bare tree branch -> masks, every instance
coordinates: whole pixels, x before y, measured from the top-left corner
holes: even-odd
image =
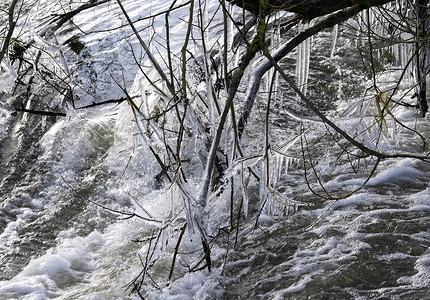
[[[298,34],[274,53],[272,57],[275,62],[278,62],[308,38],[325,29],[332,27],[337,24],[344,22],[364,9],[363,7],[355,6],[330,15],[313,26]],[[248,120],[250,114],[261,83],[261,80],[264,74],[274,66],[269,59],[261,63],[259,67],[253,72],[251,82],[249,86],[244,106],[243,112],[239,120],[238,126],[239,132],[239,137],[241,137]]]
[[[263,51],[265,56],[269,59],[275,68],[291,87],[299,96],[305,103],[316,115],[353,145],[359,149],[363,152],[364,156],[369,155],[375,156],[379,159],[396,158],[412,158],[429,161],[430,159],[430,155],[416,155],[409,153],[397,153],[389,154],[380,152],[370,148],[359,142],[335,124],[324,115],[301,91],[296,85],[285,73],[279,65],[273,58],[266,47]]]
[[[0,63],[1,63],[7,51],[11,39],[16,25],[16,20],[15,22],[14,17],[15,7],[18,1],[19,0],[13,0],[10,6],[8,14],[9,16],[9,29],[6,37],[3,44],[2,48],[0,52]]]

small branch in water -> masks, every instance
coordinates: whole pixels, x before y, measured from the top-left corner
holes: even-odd
[[[171,280],[173,273],[175,263],[179,248],[180,244],[186,228],[187,224],[186,222],[181,229],[181,231],[179,236],[178,241],[176,245],[174,254],[170,271],[169,276],[169,281]]]
[[[48,116],[56,116],[65,117],[66,113],[55,112],[49,111],[35,110],[31,109],[19,108],[11,106],[7,106],[12,110],[14,110],[20,112],[24,112],[37,115]],[[111,99],[104,101],[96,103],[94,103],[84,106],[76,108],[76,110],[84,109],[104,105],[115,103],[119,104],[127,100],[127,97],[121,97],[123,98],[115,99]],[[131,99],[136,98],[141,96],[135,96]]]
[[[211,263],[210,250],[209,246],[205,240],[203,238],[202,240],[202,244],[205,255],[206,264],[208,268],[208,271],[211,272]]]
[[[18,108],[14,107],[14,110],[21,112],[31,113],[32,114],[46,116],[59,116],[64,117],[67,115],[64,113],[60,113],[47,111],[35,110],[28,109],[22,108]]]
[[[114,103],[120,104],[121,103],[127,100],[127,97],[122,97],[118,99],[111,99],[100,102],[95,103],[94,101],[92,104],[81,107],[75,108],[78,109],[84,109],[98,106],[103,105]]]
[[[98,203],[84,196],[77,191],[70,183],[66,181],[64,177],[60,174],[60,176],[65,184],[67,185],[70,190],[74,193],[81,199],[88,202],[93,204],[105,210],[115,214],[123,215],[125,217],[122,219],[130,219],[134,217],[144,220],[149,222],[162,223],[162,221],[152,218],[147,218],[133,212],[130,212],[122,211],[110,208],[104,205]]]

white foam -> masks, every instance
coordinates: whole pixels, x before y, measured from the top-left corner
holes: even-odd
[[[171,300],[175,300],[179,299],[183,300],[204,299],[221,299],[223,294],[223,290],[220,286],[219,276],[213,274],[211,275],[204,274],[203,272],[196,272],[194,273],[189,273],[180,279],[176,281],[174,285],[167,287],[163,289],[163,294],[162,299]],[[157,299],[161,295],[154,295]]]
[[[404,182],[414,182],[417,178],[423,172],[413,167],[411,160],[403,160],[398,163],[398,165],[382,171],[369,181],[368,184],[369,186],[382,185],[398,184]]]
[[[311,276],[304,276],[298,281],[293,284],[286,289],[279,291],[276,292],[273,299],[279,300],[284,299],[286,295],[298,292],[304,290],[308,284],[312,282],[313,280]]]
[[[0,294],[5,296],[9,299],[45,299],[60,296],[67,288],[87,279],[86,275],[94,268],[92,261],[94,255],[104,243],[104,238],[99,232],[94,232],[84,238],[78,237],[70,239],[65,239],[61,245],[57,248],[36,259],[32,259],[28,265],[18,274],[14,278],[7,282],[1,282],[0,287]]]
[[[412,278],[412,282],[413,286],[420,287],[428,287],[430,284],[430,253],[428,253],[418,258],[415,264],[415,269],[417,270],[417,274],[415,274]]]
[[[0,141],[8,135],[9,130],[9,126],[12,120],[12,116],[10,107],[3,105],[3,104],[0,100]],[[0,83],[2,79],[0,77]]]

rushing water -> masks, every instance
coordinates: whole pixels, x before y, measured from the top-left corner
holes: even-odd
[[[2,167],[0,171],[0,299],[138,299],[138,294],[130,294],[129,284],[141,271],[155,236],[165,224],[158,220],[169,219],[172,226],[161,232],[162,247],[154,253],[151,277],[143,288],[148,299],[427,299],[430,281],[430,205],[429,164],[418,160],[402,159],[384,161],[364,188],[350,197],[336,201],[322,200],[309,191],[304,174],[300,141],[289,149],[290,160],[277,160],[272,170],[279,178],[273,183],[286,200],[296,204],[286,210],[271,199],[260,215],[259,184],[250,179],[248,217],[240,220],[238,233],[226,234],[225,223],[228,218],[229,198],[212,196],[207,208],[214,219],[211,237],[215,236],[212,251],[212,273],[206,269],[188,273],[194,262],[185,257],[177,265],[172,282],[166,280],[174,250],[183,221],[181,191],[155,179],[160,167],[138,138],[130,107],[125,102],[86,109],[74,109],[51,87],[44,87],[27,107],[34,109],[66,112],[66,116],[43,116],[11,111],[9,106],[18,100],[10,96],[10,87],[2,84],[0,112],[0,157]],[[129,39],[130,31],[125,29],[109,33],[104,28],[122,28],[118,7],[111,3],[77,16],[75,21],[81,32],[70,24],[56,36],[81,90],[76,92],[78,108],[98,100],[121,98],[122,92],[111,78],[126,81],[126,88],[131,90],[137,67],[129,48],[139,49],[136,41]],[[292,93],[281,80],[277,99],[273,100],[270,143],[273,150],[293,139],[303,126],[307,133],[307,144],[326,188],[335,195],[343,195],[360,186],[369,174],[374,161],[363,161],[364,166],[354,174],[348,161],[336,161],[331,152],[334,143],[327,141],[325,128]],[[336,49],[332,50],[333,31],[320,33],[312,43],[308,93],[321,109],[347,128],[356,126],[355,120],[344,118],[342,108],[351,106],[343,100],[352,99],[358,103],[367,84],[366,74],[356,67],[357,53],[347,30],[340,28]],[[245,149],[250,155],[261,152],[264,133],[265,103],[260,98],[244,137]],[[133,18],[144,17],[151,11],[165,11],[171,4],[158,1],[139,5],[131,1],[124,1]],[[403,150],[423,152],[420,140],[404,129],[396,137]],[[430,127],[427,119],[417,120],[413,111],[398,111],[398,118],[428,135]],[[188,12],[184,9],[172,12],[172,26],[179,36],[186,28],[180,20]],[[181,246],[181,253],[201,253],[188,231]],[[183,165],[198,174],[201,170],[190,146],[188,155],[190,163]],[[197,193],[201,178],[189,178],[189,192]],[[284,68],[294,74],[294,55],[282,61]],[[126,218],[116,211],[132,212],[152,218]],[[41,17],[50,6],[41,0],[42,8],[32,16]],[[172,46],[178,50],[184,39],[172,38]],[[317,182],[312,174],[307,174],[313,188]],[[214,34],[222,27],[217,22],[212,29]],[[164,22],[154,26],[162,32]],[[2,73],[5,82],[13,85],[6,75]],[[47,48],[58,55],[58,47]]]

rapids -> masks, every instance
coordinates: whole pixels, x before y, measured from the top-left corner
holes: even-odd
[[[306,180],[318,182],[311,172],[305,178],[299,131],[306,130],[308,147],[325,188],[335,195],[344,195],[360,186],[369,174],[374,162],[364,160],[355,173],[351,171],[351,162],[333,157],[332,144],[321,138],[327,135],[324,125],[297,98],[280,77],[277,96],[273,101],[270,123],[270,147],[288,155],[271,154],[272,163],[268,173],[283,205],[272,199],[250,175],[247,190],[236,189],[232,194],[235,199],[243,198],[243,217],[238,224],[238,234],[226,234],[225,224],[229,224],[230,194],[227,183],[210,196],[205,215],[213,242],[211,251],[212,273],[206,269],[188,272],[201,253],[198,234],[182,226],[187,220],[183,194],[198,195],[204,166],[197,150],[203,142],[198,134],[184,145],[184,172],[189,175],[184,190],[159,178],[160,166],[139,134],[132,110],[126,101],[84,108],[96,102],[124,97],[124,89],[149,105],[145,112],[149,114],[155,109],[154,93],[139,71],[138,62],[146,69],[143,51],[127,25],[115,0],[83,11],[50,36],[41,34],[49,19],[62,12],[61,4],[68,9],[79,5],[66,0],[52,1],[38,0],[24,10],[27,17],[18,23],[21,40],[34,40],[45,50],[40,61],[61,74],[71,74],[75,100],[73,105],[53,87],[37,83],[32,88],[35,95],[25,104],[28,109],[55,111],[65,115],[43,116],[12,110],[20,100],[13,93],[16,63],[2,62],[0,92],[0,299],[140,299],[130,283],[140,276],[145,263],[151,264],[150,279],[146,278],[142,290],[146,299],[427,299],[430,282],[430,164],[409,158],[389,159],[382,162],[365,187],[350,197],[336,201],[320,199],[309,191]],[[306,93],[317,102],[320,108],[344,128],[360,132],[363,119],[372,119],[370,97],[365,91],[371,85],[365,71],[356,66],[363,53],[361,48],[355,44],[357,36],[350,24],[319,33],[281,63],[290,74],[296,74],[301,85],[306,85]],[[172,1],[145,1],[123,0],[124,5],[146,40],[152,39],[152,51],[162,58],[165,27],[165,13]],[[262,95],[257,101],[243,139],[244,148],[249,157],[263,152],[265,99]],[[405,151],[428,154],[430,148],[409,131],[397,128],[389,142],[380,145],[384,150],[393,145]],[[178,55],[187,29],[188,6],[170,12],[171,51]],[[429,118],[418,118],[414,109],[396,108],[396,118],[430,138]],[[212,21],[207,33],[215,48],[219,46],[223,20],[216,1],[210,1],[205,18]],[[232,176],[245,167],[264,170],[264,160],[259,156],[231,166],[226,172]],[[167,279],[175,247],[183,227],[185,234],[179,253],[189,255],[179,259],[172,280]],[[391,87],[401,71],[391,67],[381,68],[378,79],[384,87]],[[200,36],[196,33],[191,50],[201,54]],[[207,88],[200,86],[190,88],[196,94]],[[150,145],[158,152],[161,145],[151,141]],[[395,63],[395,58],[385,61],[381,58],[381,64]],[[406,92],[411,85],[410,81],[400,88]],[[404,56],[404,50],[395,49],[395,55]],[[211,131],[217,121],[214,116],[209,127]],[[269,199],[262,210],[260,200]],[[26,88],[18,85],[17,90],[22,94]],[[186,134],[200,130],[191,127]],[[58,57],[55,64],[49,57]],[[252,67],[258,66],[258,57]]]

